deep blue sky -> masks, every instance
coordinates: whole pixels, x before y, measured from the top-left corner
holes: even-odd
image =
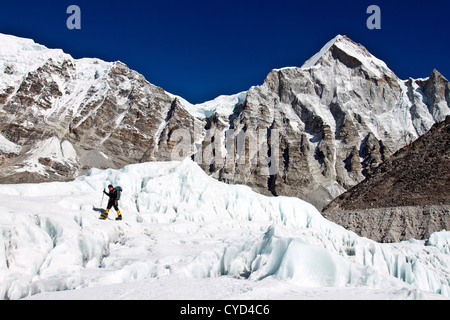
[[[288,66],[300,66],[327,42],[338,34],[345,34],[355,41],[362,44],[377,57],[385,61],[401,79],[427,77],[435,67],[446,77],[450,78],[450,16],[450,2],[446,0],[409,1],[347,0],[342,1],[232,0],[211,0],[117,1],[75,0],[33,1],[23,0],[19,1],[1,1],[0,6],[0,32],[30,38],[50,48],[61,48],[75,58],[97,57],[107,61],[119,60],[145,76],[148,81],[184,98],[193,103],[197,103],[212,99],[221,94],[232,94],[249,89],[253,85],[260,85],[272,69]],[[66,8],[74,3],[81,8],[81,30],[69,30],[66,26]],[[381,8],[381,30],[370,30],[366,27],[367,7],[373,3]]]

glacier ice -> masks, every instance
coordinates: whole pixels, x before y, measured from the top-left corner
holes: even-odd
[[[263,289],[276,285],[279,298],[293,290],[315,290],[319,288],[332,288],[339,290],[363,290],[399,297],[410,296],[422,298],[436,292],[441,297],[450,296],[450,273],[449,232],[434,233],[427,242],[414,240],[393,244],[380,244],[359,236],[327,220],[311,205],[297,198],[261,196],[245,186],[227,185],[210,178],[190,159],[179,162],[146,163],[127,166],[120,170],[106,170],[92,169],[88,174],[74,181],[38,184],[0,185],[0,195],[7,200],[0,205],[0,299],[17,299],[60,291],[107,290],[110,286],[133,285],[129,292],[142,292],[138,285],[146,286],[151,281],[152,286],[173,285],[174,297],[189,298],[189,290],[173,283],[204,287],[207,282],[212,288],[207,297],[267,297]],[[101,190],[110,183],[122,186],[124,191],[120,206],[125,218],[122,222],[97,220],[102,203]],[[144,297],[158,298],[158,292],[144,293]]]

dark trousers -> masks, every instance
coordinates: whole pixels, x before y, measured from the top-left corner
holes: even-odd
[[[107,209],[110,210],[113,206],[115,210],[118,211],[119,209],[118,205],[118,201],[114,199],[110,199],[108,202]]]

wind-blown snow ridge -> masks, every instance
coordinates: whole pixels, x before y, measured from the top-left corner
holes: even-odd
[[[320,51],[314,55],[308,60],[303,64],[302,68],[309,68],[314,66],[318,61],[331,47],[333,45],[340,39],[344,36],[341,35],[337,35],[337,36],[324,45]]]
[[[2,80],[7,82],[0,82],[0,90],[2,90],[16,82],[20,81],[23,75],[27,74],[29,71],[34,70],[43,65],[48,59],[53,58],[53,59],[63,55],[68,56],[64,54],[62,50],[57,49],[53,50],[48,49],[44,46],[37,44],[32,39],[25,39],[9,35],[0,34],[0,55],[3,59],[0,63],[0,69],[4,69],[7,70],[10,77],[2,77]]]
[[[60,294],[51,292],[78,289],[71,294],[86,298],[85,291],[100,299],[113,285],[131,289],[128,298],[163,298],[166,294],[153,288],[170,286],[171,298],[192,298],[193,287],[214,283],[218,284],[198,297],[205,298],[292,297],[293,289],[299,297],[305,288],[334,288],[340,293],[355,290],[381,295],[385,298],[438,298],[429,292],[439,293],[443,296],[450,296],[450,259],[448,247],[450,233],[444,232],[432,236],[428,242],[411,241],[397,244],[379,244],[348,231],[328,221],[311,205],[296,198],[261,196],[247,187],[227,185],[210,178],[193,161],[149,163],[128,166],[120,170],[104,170],[92,169],[89,174],[72,182],[39,184],[0,185],[0,195],[9,200],[1,204],[0,223],[0,298],[17,299],[41,293],[37,298],[58,298]],[[109,183],[122,186],[124,191],[120,205],[125,218],[122,222],[98,220],[101,203],[101,190]],[[278,288],[271,297],[269,288]]]

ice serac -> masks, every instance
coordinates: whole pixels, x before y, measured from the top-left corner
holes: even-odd
[[[177,160],[189,157],[195,160],[205,172],[222,181],[247,185],[262,194],[296,196],[314,203],[318,208],[365,178],[366,174],[399,149],[428,131],[435,122],[441,121],[449,114],[450,88],[448,81],[436,70],[426,79],[400,80],[382,61],[371,55],[367,49],[344,36],[338,35],[302,66],[273,70],[262,84],[239,94],[221,97],[199,105],[194,105],[151,84],[141,75],[120,62],[109,63],[96,59],[74,59],[60,50],[48,49],[29,40],[0,34],[0,133],[9,142],[8,149],[15,152],[1,153],[0,183],[65,180],[73,179],[93,167],[120,168],[127,164],[161,160]],[[52,141],[56,149],[52,155],[47,148],[41,157],[38,153],[45,141]],[[62,145],[75,149],[76,155],[64,156]]]
[[[325,219],[312,205],[297,198],[262,196],[246,186],[225,184],[210,177],[193,161],[186,159],[181,162],[155,162],[129,165],[119,170],[90,170],[88,174],[73,181],[33,184],[0,185],[0,195],[9,200],[3,202],[0,217],[0,299],[18,299],[54,291],[53,299],[60,299],[71,292],[85,299],[105,299],[105,293],[113,299],[167,298],[178,299],[226,299],[241,298],[266,299],[272,297],[288,299],[295,298],[294,290],[307,298],[308,288],[315,288],[323,292],[339,289],[348,297],[355,299],[355,289],[362,293],[379,292],[379,299],[409,299],[436,298],[435,292],[444,298],[450,296],[450,232],[434,233],[426,242],[414,240],[393,244],[380,244],[349,231]],[[101,193],[108,183],[124,187],[120,203],[124,221],[99,220]]]

